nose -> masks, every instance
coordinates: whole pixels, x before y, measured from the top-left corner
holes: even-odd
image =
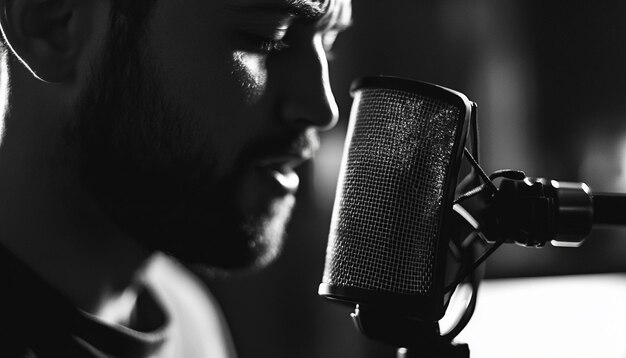
[[[302,46],[291,53],[289,64],[286,59],[281,65],[283,76],[281,110],[281,117],[291,126],[300,128],[305,127],[314,127],[320,130],[328,130],[334,127],[338,120],[338,108],[330,84],[328,63],[321,36],[314,36],[311,43],[307,46]]]

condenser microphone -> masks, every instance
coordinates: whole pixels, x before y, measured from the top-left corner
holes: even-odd
[[[475,111],[475,104],[461,93],[433,84],[392,77],[367,77],[356,81],[352,87],[353,103],[333,210],[323,278],[318,290],[321,296],[358,305],[377,312],[393,312],[399,316],[427,322],[436,322],[444,315],[449,295],[445,290],[447,252],[452,229],[453,201],[468,125]]]
[[[473,311],[479,278],[473,271],[503,243],[515,243],[532,247],[542,247],[548,242],[558,246],[579,246],[588,235],[593,225],[626,225],[626,194],[592,193],[588,185],[527,177],[522,171],[502,170],[486,175],[465,145],[468,127],[472,129],[471,144],[477,145],[475,115],[476,105],[461,93],[433,84],[391,77],[367,77],[356,81],[352,87],[353,101],[332,216],[323,277],[318,292],[322,296],[356,306],[352,317],[359,330],[368,337],[398,347],[398,357],[469,357],[469,348],[451,341],[467,322]],[[442,336],[437,322],[444,316],[453,289],[471,273],[473,294],[465,312],[454,329]],[[461,272],[450,268],[449,253],[460,248],[468,255],[474,255],[469,248],[476,236],[493,245],[477,259],[463,257]],[[468,184],[478,175],[483,183],[455,198],[461,161],[464,153],[475,172],[462,182]],[[459,214],[474,231],[462,241],[458,241],[458,218]]]

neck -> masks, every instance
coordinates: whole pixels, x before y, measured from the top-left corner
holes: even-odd
[[[11,106],[11,113],[4,112],[5,133],[0,146],[0,231],[0,242],[78,308],[111,322],[124,323],[131,315],[138,289],[142,283],[143,275],[149,264],[152,253],[137,244],[109,219],[82,184],[72,163],[60,152],[62,137],[59,123],[67,122],[67,118],[44,115],[59,112],[54,103],[38,103],[38,106]],[[18,89],[12,96],[21,96]],[[24,99],[34,97],[22,94]]]

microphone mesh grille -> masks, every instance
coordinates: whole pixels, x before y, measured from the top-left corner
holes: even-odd
[[[446,181],[451,161],[461,109],[444,101],[401,90],[366,88],[356,91],[348,136],[349,147],[345,150],[332,219],[323,280],[327,284],[403,294],[427,294],[431,288],[441,220]]]

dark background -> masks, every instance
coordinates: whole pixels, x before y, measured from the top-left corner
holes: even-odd
[[[317,287],[321,279],[326,242],[335,184],[351,100],[348,90],[352,79],[365,75],[386,74],[428,81],[461,91],[479,104],[478,118],[481,135],[481,162],[488,173],[501,168],[521,169],[528,175],[567,181],[584,181],[595,191],[626,192],[626,20],[626,1],[580,2],[552,1],[476,0],[403,1],[353,0],[354,26],[338,39],[331,68],[332,83],[341,111],[341,121],[334,130],[324,135],[322,151],[314,163],[302,169],[303,185],[284,254],[275,264],[259,274],[208,283],[223,307],[231,326],[240,357],[393,357],[392,349],[367,340],[354,330],[349,319],[351,309],[317,298]],[[550,248],[530,249],[514,246],[504,247],[487,262],[487,279],[620,272],[626,271],[626,232],[622,229],[596,229],[584,245],[577,249]]]

